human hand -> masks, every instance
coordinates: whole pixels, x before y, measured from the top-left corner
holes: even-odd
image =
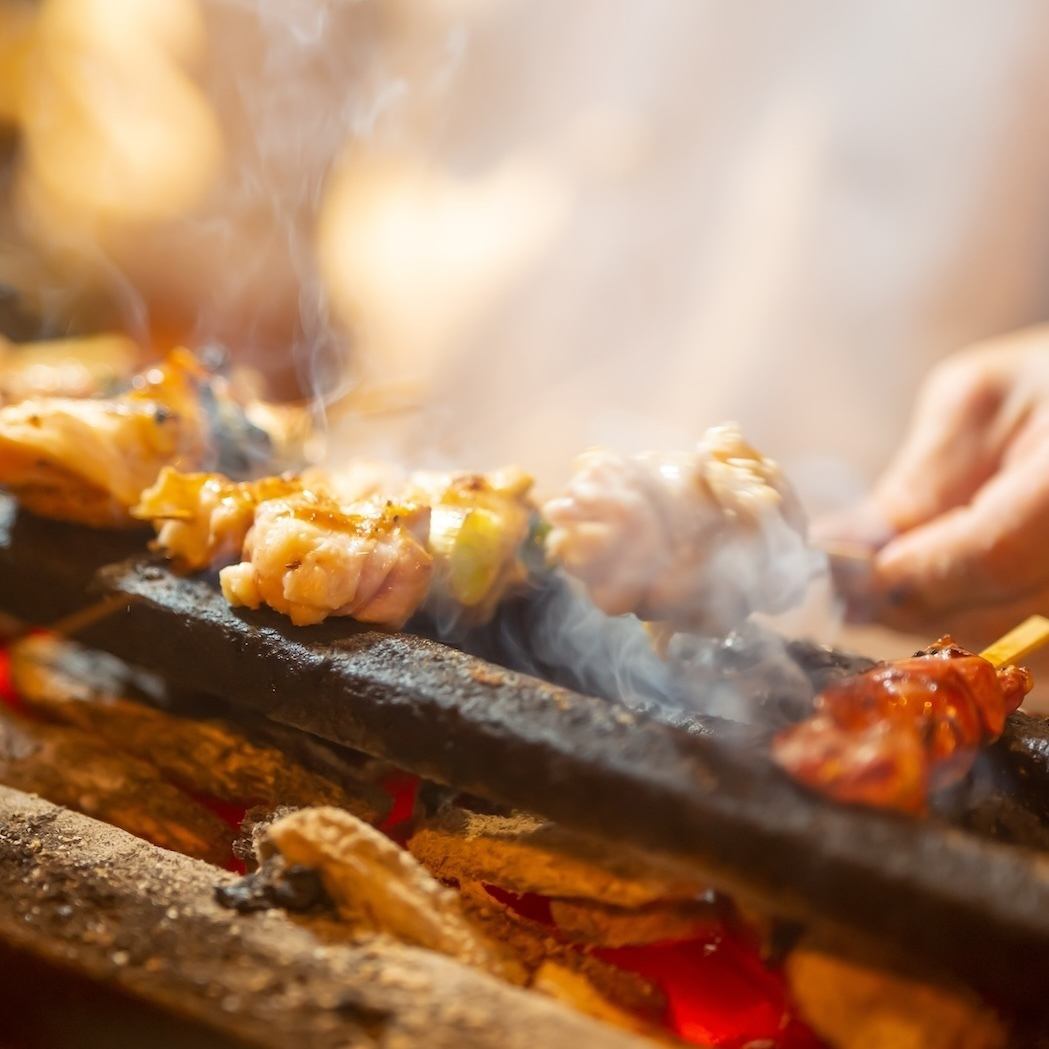
[[[951,357],[931,373],[920,394],[909,434],[894,460],[861,508],[816,527],[817,537],[867,542],[876,551],[868,573],[849,575],[844,585],[852,618],[874,618],[899,629],[924,633],[952,632],[967,643],[984,644],[1031,613],[1049,611],[1049,326],[985,343]]]

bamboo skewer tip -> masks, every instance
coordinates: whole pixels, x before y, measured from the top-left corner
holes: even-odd
[[[980,655],[997,667],[1015,663],[1037,649],[1049,643],[1049,617],[1041,615],[1032,615],[982,651]]]

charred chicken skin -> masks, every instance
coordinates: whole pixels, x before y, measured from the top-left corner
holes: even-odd
[[[209,448],[208,426],[198,389],[208,375],[188,351],[173,351],[162,364],[137,377],[131,389],[119,397],[91,399],[49,397],[31,398],[0,409],[0,486],[12,492],[25,507],[42,515],[97,526],[125,526],[133,523],[128,512],[166,464],[189,468],[203,464]]]
[[[31,397],[0,408],[0,484],[29,509],[41,515],[101,527],[129,527],[136,523],[132,509],[166,466],[182,471],[221,469],[239,478],[257,476],[260,466],[273,470],[286,458],[297,457],[303,438],[300,412],[285,411],[244,395],[234,384],[202,365],[188,350],[180,349],[170,352],[163,362],[131,378],[124,392],[110,397]]]
[[[781,612],[799,599],[811,572],[804,539],[805,521],[798,501],[778,466],[751,447],[733,424],[711,428],[693,452],[625,457],[602,449],[582,455],[565,494],[546,503],[543,513],[550,526],[546,547],[550,559],[583,582],[595,603],[608,614],[636,613],[642,620],[667,621],[682,628],[727,632],[753,611]]]
[[[396,629],[403,625],[426,599],[433,570],[433,560],[425,547],[429,508],[375,502],[343,507],[327,494],[305,491],[259,504],[243,547],[243,561],[219,572],[223,594],[232,606],[260,607],[263,603],[289,616],[296,625],[316,624],[331,616],[343,616]]]
[[[862,674],[835,683],[817,698],[813,716],[779,734],[773,744],[773,757],[796,781],[837,801],[914,813],[925,810],[930,793],[959,781],[970,770],[980,747],[994,741],[1002,733],[1007,715],[1017,709],[1033,685],[1029,670],[1011,665],[997,670],[989,661],[955,645],[948,636],[910,658],[879,665]]]
[[[183,473],[165,466],[155,484],[142,493],[141,499],[131,512],[136,519],[153,521],[158,533],[152,546],[175,561],[180,568],[191,571],[220,566],[239,560],[247,535],[253,524],[258,505],[272,499],[285,497],[302,491],[303,483],[295,477],[269,477],[254,481],[235,482],[218,473]]]

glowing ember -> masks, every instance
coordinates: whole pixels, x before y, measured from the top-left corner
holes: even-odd
[[[0,648],[0,702],[17,711],[22,712],[22,702],[15,690],[10,676],[10,656],[7,648]]]
[[[383,780],[380,785],[392,799],[391,809],[378,828],[391,838],[403,844],[409,830],[408,823],[414,812],[416,800],[421,782],[418,777],[407,773],[394,773]]]
[[[823,1044],[795,1015],[782,974],[766,967],[752,942],[724,927],[708,938],[672,943],[599,950],[597,954],[604,960],[641,975],[658,985],[667,997],[667,1024],[681,1039],[699,1044],[738,1049],[757,1043],[777,1049],[816,1049]]]
[[[705,928],[703,935],[686,941],[595,950],[600,959],[625,970],[635,972],[660,987],[667,999],[665,1022],[669,1031],[687,1042],[726,1049],[742,1049],[751,1044],[775,1049],[820,1049],[823,1043],[796,1017],[783,974],[765,965],[753,938],[727,918]],[[406,835],[421,781],[409,773],[395,773],[380,784],[392,799],[392,808],[380,828],[397,842]],[[554,927],[549,898],[535,894],[516,894],[491,885],[485,887],[492,897],[531,921]],[[251,802],[234,803],[191,792],[189,796],[237,830]],[[27,714],[11,680],[9,650],[0,647],[0,702],[20,713]],[[231,855],[226,868],[243,874],[243,863]]]
[[[599,949],[593,952],[606,962],[644,977],[660,988],[668,1001],[664,1021],[669,1030],[685,1041],[701,1045],[738,1049],[757,1044],[772,1049],[819,1049],[823,1044],[796,1015],[783,974],[764,965],[754,938],[727,917],[710,927],[702,936],[683,941]],[[533,893],[517,894],[486,884],[487,893],[528,920],[554,926],[548,898]]]
[[[484,885],[485,890],[496,900],[514,911],[526,919],[545,925],[554,925],[549,898],[533,893],[517,894],[493,885]]]

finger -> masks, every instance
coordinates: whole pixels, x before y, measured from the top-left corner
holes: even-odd
[[[918,400],[907,435],[901,447],[871,493],[861,504],[815,523],[810,532],[817,546],[843,541],[864,543],[878,550],[895,535],[925,523],[967,502],[994,472],[1005,446],[1005,434],[994,424],[1005,400],[1005,383],[1000,373],[984,365],[981,358],[967,358],[939,368],[928,380]]]
[[[1015,462],[991,479],[967,506],[957,508],[894,539],[880,551],[874,562],[873,589],[898,608],[908,605],[936,611],[1016,599],[1036,589],[1049,578],[1049,555],[1044,538],[1049,526],[1049,448],[1021,464]]]
[[[860,503],[815,521],[810,527],[809,534],[814,545],[831,553],[842,544],[853,545],[859,550],[866,546],[872,553],[883,545],[896,533],[896,527],[888,518],[873,497],[869,496]]]
[[[998,371],[968,359],[940,368],[930,380],[918,401],[910,429],[900,450],[876,486],[865,512],[868,519],[879,519],[894,532],[905,532],[969,501],[994,472],[1002,457],[1009,430],[997,424],[1009,391]]]

